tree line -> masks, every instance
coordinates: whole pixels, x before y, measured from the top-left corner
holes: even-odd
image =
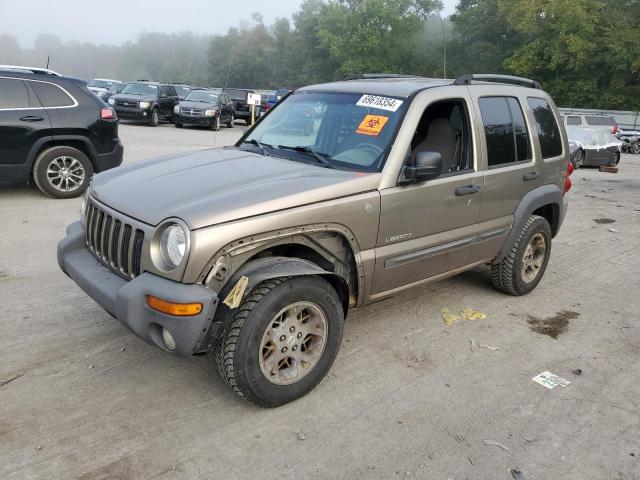
[[[32,49],[22,49],[14,37],[0,34],[0,62],[43,65],[51,55],[51,68],[84,78],[110,77],[128,80],[145,79],[190,83],[198,85],[261,88],[294,87],[343,78],[366,72],[388,72],[451,78],[466,73],[499,73],[519,75],[539,80],[561,106],[640,110],[640,0],[461,0],[454,14],[446,19],[439,15],[442,6],[440,0],[305,0],[291,18],[281,18],[268,25],[259,14],[223,35],[146,33],[120,46],[99,45],[83,42],[64,42],[52,35],[41,35]]]

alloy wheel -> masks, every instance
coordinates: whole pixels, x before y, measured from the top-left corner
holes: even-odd
[[[85,170],[81,162],[74,158],[69,156],[61,156],[53,159],[47,167],[46,176],[48,182],[53,188],[61,192],[71,192],[76,190],[81,187],[85,179]]]

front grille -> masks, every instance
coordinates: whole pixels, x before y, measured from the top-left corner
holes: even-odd
[[[115,102],[115,106],[133,108],[137,108],[138,106],[138,102],[131,100],[123,100],[117,99]]]
[[[144,232],[127,223],[125,219],[116,218],[89,202],[87,211],[86,228],[86,244],[95,257],[108,267],[126,277],[135,278],[141,274],[141,260],[144,237]]]
[[[202,109],[192,108],[181,108],[181,113],[182,115],[196,117],[203,116],[203,111]]]

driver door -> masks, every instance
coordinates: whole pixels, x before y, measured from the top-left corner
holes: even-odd
[[[477,227],[484,186],[483,174],[471,114],[473,106],[466,87],[460,87],[458,97],[439,98],[433,91],[424,93],[416,97],[402,127],[416,132],[410,146],[413,155],[419,146],[426,145],[428,151],[438,149],[438,145],[430,146],[426,140],[429,128],[437,117],[440,125],[447,120],[451,125],[452,135],[448,146],[442,150],[445,169],[439,178],[422,183],[395,186],[381,190],[381,209],[379,233],[377,238],[375,269],[371,292],[373,296],[404,287],[460,268],[470,263],[470,253],[477,236]],[[457,162],[458,167],[451,166]]]

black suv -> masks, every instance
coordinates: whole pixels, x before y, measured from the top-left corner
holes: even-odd
[[[230,88],[229,89],[223,90],[228,94],[235,105],[235,118],[245,120],[249,124],[251,120],[251,106],[247,102],[249,93],[255,93],[254,90]],[[255,112],[255,119],[260,118],[260,106],[257,104]]]
[[[235,120],[235,106],[227,93],[213,90],[202,90],[192,90],[174,109],[174,123],[177,128],[181,128],[186,124],[210,126],[215,131],[220,130],[221,124],[225,124],[228,128],[233,128]]]
[[[123,148],[118,137],[118,122],[115,112],[91,92],[84,81],[68,77],[41,73],[34,69],[22,68],[4,68],[0,66],[0,184],[19,183],[28,184],[32,178],[40,190],[51,196],[59,198],[71,198],[83,193],[94,172],[100,172],[120,165],[123,157]]]
[[[178,104],[179,100],[177,92],[173,85],[144,81],[138,81],[126,85],[122,92],[111,97],[107,102],[114,107],[119,119],[139,121],[145,122],[154,127],[158,126],[161,117],[173,123],[173,116],[174,106]]]

